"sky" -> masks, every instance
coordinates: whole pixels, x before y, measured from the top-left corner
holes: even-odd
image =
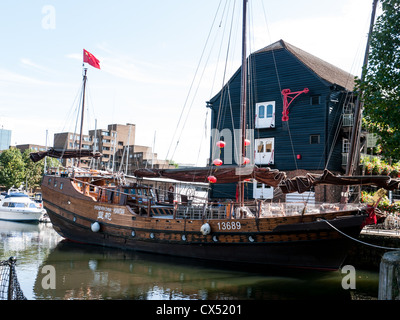
[[[203,166],[209,154],[210,110],[206,108],[206,102],[222,88],[222,84],[240,67],[240,49],[241,1],[227,0],[115,0],[111,1],[95,0],[45,0],[1,0],[0,5],[0,127],[12,131],[11,145],[30,144],[46,145],[52,146],[54,133],[75,131],[82,84],[82,52],[85,48],[100,60],[101,70],[88,66],[88,75],[84,133],[96,127],[106,129],[108,124],[117,123],[121,124],[132,123],[136,125],[136,144],[154,147],[159,159],[171,158],[174,162]],[[360,76],[373,0],[249,0],[249,52],[255,51],[281,39],[355,75]],[[233,30],[227,56],[226,49],[229,30]],[[238,13],[231,19],[234,6]],[[225,73],[224,64],[228,60]]]

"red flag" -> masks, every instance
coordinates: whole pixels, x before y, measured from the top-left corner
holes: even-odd
[[[100,69],[100,61],[92,54],[84,49],[83,50],[83,62],[89,63],[92,66],[96,68]]]

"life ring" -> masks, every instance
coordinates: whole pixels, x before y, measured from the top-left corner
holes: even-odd
[[[173,193],[175,189],[174,188],[173,186],[170,186],[168,190],[169,192]]]

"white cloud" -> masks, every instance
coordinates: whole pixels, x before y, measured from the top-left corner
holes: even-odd
[[[49,68],[38,64],[31,61],[30,59],[26,58],[21,58],[20,61],[24,67],[26,67],[33,70],[48,73],[53,73],[53,71]]]
[[[7,85],[11,83],[15,84],[32,85],[50,85],[53,83],[46,81],[40,80],[35,78],[19,74],[19,73],[9,71],[9,70],[4,69],[0,69],[0,82],[2,82]]]

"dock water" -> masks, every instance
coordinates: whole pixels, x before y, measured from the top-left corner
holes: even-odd
[[[0,256],[3,261],[12,256],[17,258],[16,271],[22,291],[28,300],[100,299],[149,300],[155,299],[164,300],[218,300],[222,299],[259,300],[347,300],[361,299],[372,300],[377,299],[378,289],[378,270],[357,270],[357,286],[355,290],[344,290],[342,286],[343,275],[340,270],[331,272],[322,272],[298,270],[274,270],[237,267],[178,258],[84,245],[66,241],[57,235],[50,224],[36,224],[15,223],[0,221]],[[53,266],[55,273],[55,289],[46,287],[50,276],[48,266]]]

